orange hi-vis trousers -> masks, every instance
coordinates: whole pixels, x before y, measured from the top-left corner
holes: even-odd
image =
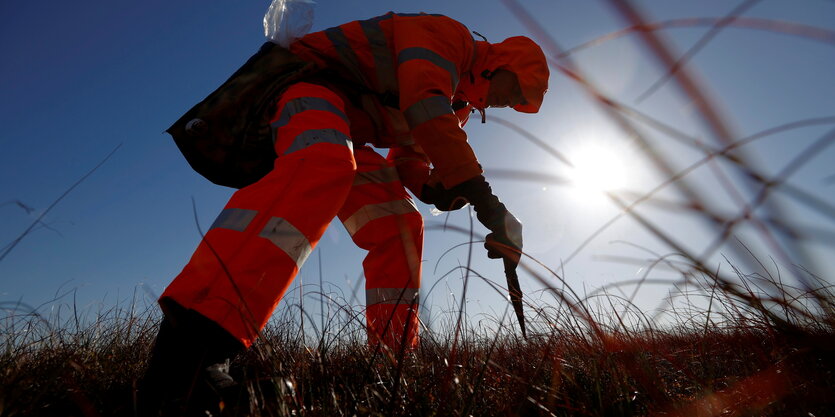
[[[369,341],[373,346],[381,342],[394,349],[415,346],[417,342],[419,293],[423,234],[422,218],[400,181],[393,165],[367,146],[353,147],[350,137],[349,122],[343,102],[337,94],[325,87],[307,83],[299,83],[288,88],[279,101],[272,125],[276,132],[277,159],[273,170],[259,181],[236,192],[207,232],[189,262],[162,294],[160,301],[163,306],[170,299],[186,308],[195,310],[217,323],[248,347],[252,344],[332,219],[338,216],[358,246],[369,251],[363,263],[366,280],[366,312]]]

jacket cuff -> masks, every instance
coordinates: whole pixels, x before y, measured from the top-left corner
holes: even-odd
[[[479,176],[483,174],[483,170],[478,162],[475,161],[462,165],[450,171],[441,174],[441,181],[445,188],[450,189],[461,183]]]

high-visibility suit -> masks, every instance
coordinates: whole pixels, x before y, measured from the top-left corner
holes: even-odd
[[[525,37],[514,37],[496,45],[474,40],[465,26],[445,16],[389,14],[371,19],[351,22],[303,37],[291,45],[292,52],[327,69],[329,75],[315,81],[295,83],[282,93],[272,120],[277,156],[273,170],[259,181],[236,192],[206,234],[189,263],[160,297],[163,309],[171,300],[214,321],[247,347],[251,345],[334,216],[338,216],[358,246],[369,251],[363,263],[366,280],[367,323],[370,343],[382,342],[391,347],[413,346],[417,341],[423,222],[406,188],[419,197],[425,184],[441,184],[448,189],[483,173],[462,129],[471,108],[484,109],[491,71],[504,67],[516,73],[526,102],[513,107],[520,112],[537,112],[547,87],[548,71],[541,49]],[[369,145],[390,149],[387,159],[376,153]]]

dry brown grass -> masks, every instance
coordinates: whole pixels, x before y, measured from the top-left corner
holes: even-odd
[[[407,354],[370,349],[365,343],[361,311],[344,306],[326,318],[325,328],[303,337],[292,305],[272,322],[257,345],[233,362],[233,375],[249,389],[251,401],[238,405],[237,415],[270,416],[395,415],[586,415],[809,416],[833,415],[835,407],[835,333],[831,316],[814,312],[800,298],[790,307],[797,313],[774,321],[772,315],[720,291],[714,294],[713,313],[693,308],[694,315],[686,319],[679,310],[679,323],[637,328],[622,325],[624,316],[611,309],[606,317],[539,308],[529,315],[533,329],[527,341],[519,338],[508,325],[495,330],[465,328],[454,338],[455,322],[446,323],[434,332],[424,332],[419,349]],[[7,318],[1,360],[0,416],[133,416],[133,388],[143,371],[157,323],[153,314],[114,310],[97,317],[91,324],[76,326],[74,321],[49,323],[34,315]],[[588,301],[576,300],[580,310],[587,310]],[[496,323],[511,323],[507,315]],[[819,295],[832,296],[824,288]]]

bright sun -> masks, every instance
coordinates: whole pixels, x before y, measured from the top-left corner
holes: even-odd
[[[605,192],[614,191],[620,189],[625,185],[627,172],[624,167],[623,155],[619,155],[611,148],[595,145],[587,145],[575,150],[568,158],[574,166],[569,172],[569,177],[576,191],[584,198],[602,198]]]

